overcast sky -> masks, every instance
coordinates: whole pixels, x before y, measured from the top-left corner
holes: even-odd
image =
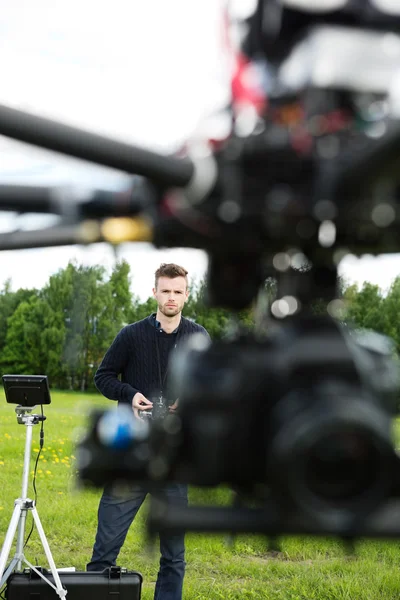
[[[163,151],[173,148],[196,130],[204,117],[227,98],[226,66],[220,48],[221,2],[217,0],[114,0],[110,2],[99,0],[0,0],[0,102],[120,139]],[[120,187],[128,181],[125,175],[8,140],[0,136],[0,181],[20,183],[66,184],[73,183],[89,186]],[[11,276],[14,288],[43,286],[50,275],[74,258],[86,264],[102,264],[111,268],[116,256],[107,245],[86,248],[70,247],[0,253],[0,284]],[[207,257],[202,251],[178,249],[159,252],[147,244],[129,244],[120,248],[118,256],[127,259],[131,266],[134,292],[145,299],[150,294],[154,271],[162,261],[182,263],[193,277],[203,277],[207,264]],[[345,259],[341,271],[351,282],[373,281],[385,289],[400,272],[400,256],[396,255],[377,259]],[[10,219],[10,215],[0,212],[0,232],[16,227],[31,228],[38,226],[38,221],[31,216]]]

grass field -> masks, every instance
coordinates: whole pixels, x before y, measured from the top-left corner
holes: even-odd
[[[187,570],[184,596],[185,600],[249,599],[300,600],[397,600],[400,596],[400,548],[397,542],[364,541],[356,543],[357,556],[347,556],[340,542],[333,539],[289,538],[282,539],[281,552],[277,554],[268,553],[265,539],[255,536],[239,536],[233,547],[227,546],[224,535],[212,536],[188,534],[186,546]],[[74,444],[85,424],[88,411],[95,406],[110,407],[110,403],[98,395],[82,395],[58,392],[52,392],[52,405],[45,408],[46,417],[44,447],[39,460],[37,478],[38,510],[57,568],[72,566],[82,571],[90,557],[96,528],[97,509],[100,490],[78,491],[75,484]],[[0,544],[2,544],[12,513],[14,500],[21,494],[22,469],[26,426],[17,424],[14,407],[6,404],[4,397],[0,395]],[[145,504],[132,527],[118,561],[121,566],[140,571],[144,576],[143,600],[152,600],[158,567],[158,552],[156,547],[152,552],[145,550]],[[35,530],[25,551],[26,558],[33,564],[48,566],[38,535]],[[225,490],[203,491],[192,489],[190,495],[191,502],[211,500],[226,503],[229,494]],[[32,470],[39,446],[39,424],[33,427]],[[29,515],[27,532],[30,528],[31,519]],[[28,495],[35,497],[31,488]]]

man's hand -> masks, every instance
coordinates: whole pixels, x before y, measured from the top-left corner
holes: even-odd
[[[132,407],[134,414],[136,418],[140,418],[139,415],[139,411],[147,410],[151,409],[153,405],[152,402],[147,399],[144,395],[139,392],[137,392],[134,396],[132,400]]]
[[[176,412],[177,408],[178,408],[179,400],[178,398],[169,408],[169,412],[173,412],[172,413]]]

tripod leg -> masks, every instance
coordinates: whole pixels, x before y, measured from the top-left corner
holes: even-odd
[[[37,511],[35,507],[32,509],[32,513],[35,524],[41,540],[50,568],[52,574],[56,585],[56,590],[61,599],[66,595],[66,591],[63,587],[51,553],[49,545],[46,537]]]
[[[0,591],[2,587],[5,584],[8,579],[8,578],[13,571],[17,564],[19,559],[18,557],[14,557],[11,561],[7,569],[4,573],[3,577],[0,582]]]
[[[6,580],[6,577],[2,578],[5,568],[10,552],[13,540],[20,520],[21,512],[21,507],[20,503],[15,503],[14,509],[12,517],[8,528],[3,546],[1,551],[0,558],[0,588]],[[21,558],[18,555],[15,562]],[[8,569],[6,574],[8,578],[9,570]]]
[[[25,527],[27,516],[27,508],[25,502],[21,508],[19,522],[17,536],[16,552],[16,556],[21,557],[17,565],[17,570],[20,571],[22,570],[22,564],[24,544]]]

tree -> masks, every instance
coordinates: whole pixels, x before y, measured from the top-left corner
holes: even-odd
[[[209,308],[207,301],[207,287],[206,280],[204,279],[197,283],[192,280],[190,288],[190,294],[183,312],[186,317],[192,319],[197,323],[206,328],[212,339],[217,339],[222,337],[229,320],[229,313],[227,310],[218,308]]]
[[[47,304],[41,299],[33,295],[29,299],[20,303],[12,315],[9,319],[5,342],[5,347],[2,353],[2,362],[4,370],[10,372],[10,371],[21,374],[43,374],[47,372],[47,347],[43,340],[44,321],[48,308]]]
[[[381,304],[378,308],[380,309],[380,314],[375,314],[377,321],[375,328],[389,336],[395,341],[397,352],[400,352],[400,325],[399,321],[400,305],[400,277],[397,277],[392,284],[387,294],[383,299]]]
[[[343,296],[348,305],[346,320],[351,322],[357,327],[371,329],[383,333],[387,333],[387,319],[385,314],[384,305],[385,300],[379,287],[365,281],[361,290],[359,292],[357,286],[350,286],[344,291]]]
[[[129,314],[129,324],[145,318],[147,316],[157,311],[157,303],[153,297],[149,297],[146,301],[142,302],[137,298],[133,297],[132,304]]]
[[[49,310],[46,315],[44,326],[43,339],[48,349],[47,372],[51,386],[63,388],[68,387],[67,376],[67,370],[63,358],[67,332],[70,317],[69,313],[73,297],[73,278],[76,267],[73,263],[69,263],[65,269],[61,269],[56,273],[50,277],[48,284],[42,289],[41,296],[48,306]]]
[[[115,265],[110,278],[110,282],[112,299],[112,303],[111,307],[112,313],[112,319],[114,323],[118,324],[117,327],[128,324],[132,315],[132,305],[133,307],[132,295],[130,289],[130,265],[125,261],[121,261]]]
[[[103,356],[116,334],[127,321],[131,307],[131,299],[129,289],[129,265],[125,262],[117,264],[108,280],[104,268],[100,266],[91,267],[79,266],[72,261],[65,269],[60,270],[50,278],[49,283],[42,292],[44,300],[48,303],[50,310],[44,326],[44,338],[48,346],[48,372],[54,386],[85,390],[92,386],[93,376]]]
[[[9,320],[19,305],[24,301],[28,301],[32,296],[37,297],[39,292],[36,290],[20,289],[15,292],[11,291],[11,280],[6,280],[0,293],[0,364],[3,372],[7,369],[6,365],[2,363],[2,357],[6,343],[6,338],[9,325]]]
[[[110,282],[105,282],[105,269],[101,267],[74,267],[72,275],[72,294],[66,314],[66,332],[63,357],[70,387],[76,389],[85,390],[92,380],[95,368],[112,340],[119,323],[114,323],[112,319],[112,288]]]

